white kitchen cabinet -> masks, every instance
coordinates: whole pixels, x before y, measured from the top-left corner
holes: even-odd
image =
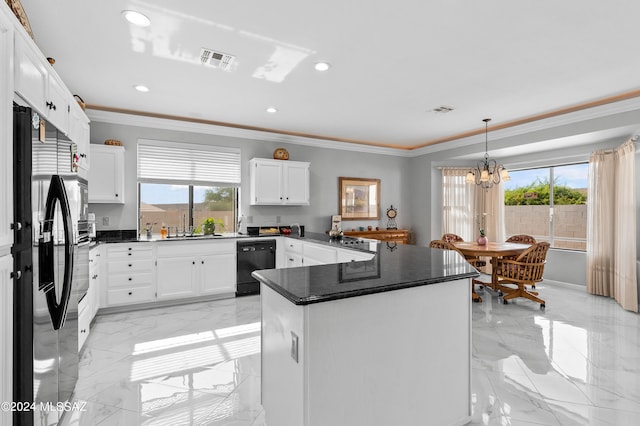
[[[11,69],[11,60],[4,60],[13,56],[13,33],[11,21],[4,14],[0,13],[0,59],[0,92],[0,139],[0,198],[1,202],[0,207],[0,256],[9,253],[13,242],[13,231],[11,227],[13,220],[13,137],[12,130],[13,114],[11,104],[13,96],[13,73]],[[1,401],[8,401],[6,398]]]
[[[69,139],[76,144],[76,146],[78,157],[78,175],[83,178],[88,179],[89,163],[90,157],[89,153],[90,145],[90,131],[89,120],[82,109],[75,100],[72,100],[70,104],[69,131]]]
[[[140,243],[114,243],[107,246],[106,264],[108,281],[103,292],[105,302],[100,304],[109,307],[149,302],[154,302],[156,292],[153,253],[153,248],[150,244]]]
[[[284,245],[285,267],[296,267],[303,266],[303,252],[304,242],[291,238],[283,238]]]
[[[12,401],[13,369],[13,282],[11,275],[13,268],[13,256],[9,253],[13,243],[13,231],[10,225],[13,221],[13,160],[12,117],[11,99],[13,99],[13,72],[9,58],[13,58],[13,39],[14,35],[12,21],[0,9],[0,77],[0,130],[0,198],[2,202],[0,206],[0,378],[0,402]],[[12,422],[12,410],[0,410],[0,426],[10,426]],[[7,7],[3,9],[8,11]]]
[[[157,296],[158,300],[178,299],[178,298],[193,297],[197,295],[196,280],[197,265],[194,257],[180,257],[158,257],[157,262]]]
[[[89,303],[91,307],[91,321],[95,317],[100,307],[100,295],[102,288],[102,270],[103,264],[102,260],[103,254],[103,249],[104,245],[96,245],[90,250],[89,261],[89,289],[87,295],[89,298]]]
[[[235,251],[225,254],[212,254],[201,256],[199,259],[200,264],[198,280],[199,282],[199,290],[200,294],[209,294],[230,293],[236,291],[236,254]]]
[[[0,402],[12,401],[13,347],[13,280],[10,275],[13,270],[13,259],[12,255],[8,254],[0,257],[0,378]],[[11,426],[12,414],[10,410],[0,410],[0,426]],[[0,16],[0,25],[2,24],[1,15]]]
[[[309,266],[325,264],[337,263],[337,248],[325,246],[320,244],[309,243],[305,242],[303,249],[303,260],[304,266]]]
[[[91,303],[89,291],[86,296],[78,303],[78,352],[80,352],[84,344],[90,333],[91,315],[92,308]]]
[[[67,134],[69,129],[69,116],[70,102],[69,91],[39,50],[33,41],[29,39],[26,33],[16,31],[15,40],[14,64],[15,80],[15,92],[40,114],[63,133]]]
[[[309,188],[310,184],[309,163],[303,162],[263,159],[250,159],[250,205],[309,205]]]
[[[337,263],[342,263],[360,261],[364,261],[371,260],[375,255],[371,253],[362,252],[354,250],[338,248],[337,251]]]
[[[181,242],[158,242],[157,249],[157,300],[165,300],[225,293],[236,293],[236,249],[235,240],[201,241]]]
[[[107,203],[124,204],[124,148],[120,146],[115,146],[91,144],[90,147],[91,167],[89,170],[89,203]]]

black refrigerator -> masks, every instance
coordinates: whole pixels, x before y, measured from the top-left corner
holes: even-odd
[[[27,425],[57,425],[66,411],[57,408],[72,397],[78,377],[78,303],[88,289],[88,263],[87,182],[78,177],[75,145],[53,126],[42,119],[28,107],[14,104],[13,124],[14,142],[14,244],[12,248],[15,275],[14,284],[14,373],[13,396],[15,402],[34,402],[34,410],[14,412],[14,424]]]

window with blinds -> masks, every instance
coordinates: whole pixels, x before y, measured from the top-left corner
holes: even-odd
[[[180,143],[140,139],[138,143],[138,181],[149,183],[171,182],[195,185],[211,185],[240,186],[241,178],[241,154],[239,149],[234,148]]]
[[[238,193],[241,181],[240,149],[140,139],[138,143],[139,231],[140,236],[162,237],[164,229],[171,235],[198,234],[202,233],[202,223],[213,218],[217,226],[215,232],[236,232],[238,209]]]

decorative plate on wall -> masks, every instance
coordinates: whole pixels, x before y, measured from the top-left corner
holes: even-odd
[[[289,155],[288,151],[284,148],[278,148],[274,151],[273,156],[274,159],[283,160],[287,160],[289,159]]]

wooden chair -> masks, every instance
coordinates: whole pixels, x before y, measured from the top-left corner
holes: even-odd
[[[431,240],[429,247],[432,248],[448,250],[452,250],[457,252],[475,268],[478,269],[471,261],[465,257],[459,249],[452,244],[446,241],[442,240]],[[474,285],[477,283],[481,283],[483,282],[473,279],[472,280],[472,285],[471,290],[472,300],[475,302],[481,302],[482,299],[475,291]]]
[[[477,269],[481,268],[486,267],[486,261],[481,259],[476,256],[465,256],[466,259]],[[458,242],[462,242],[465,240],[456,234],[448,233],[443,234],[441,240],[450,243]]]
[[[528,249],[522,253],[514,260],[505,258],[498,260],[498,270],[497,274],[501,290],[504,294],[503,301],[507,305],[508,300],[519,297],[526,298],[539,303],[541,309],[545,309],[545,301],[538,297],[538,292],[527,290],[526,285],[531,285],[542,280],[543,276],[544,266],[546,262],[546,255],[551,245],[547,242],[535,243]],[[516,284],[516,288],[508,287],[503,284]]]
[[[444,233],[446,234],[443,234],[441,240],[450,243],[456,242],[460,242],[464,241],[463,238],[455,234],[449,233]]]
[[[506,240],[506,242],[509,242],[523,244],[535,244],[537,243],[536,239],[532,236],[524,234],[519,234],[517,235],[513,235]],[[507,256],[503,258],[506,259],[514,260],[518,257],[516,256]],[[534,290],[535,288],[535,283],[531,286]]]
[[[514,235],[508,238],[506,241],[507,242],[519,243],[524,244],[536,244],[536,241],[537,242],[535,238],[529,235],[524,234],[520,234],[518,235]]]

